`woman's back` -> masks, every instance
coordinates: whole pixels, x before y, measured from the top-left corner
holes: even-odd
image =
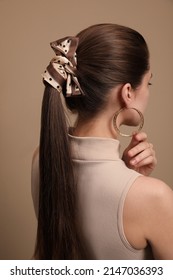
[[[134,182],[140,175],[140,174],[126,167],[126,166],[119,156],[119,141],[111,139],[92,137],[76,137],[70,136],[73,162],[76,176],[79,207],[78,205],[79,224],[82,232],[83,238],[89,259],[153,259],[152,254],[148,254],[150,250],[136,250],[128,242],[124,232],[123,219],[123,211],[126,195]]]
[[[37,238],[35,252],[35,257],[41,259],[82,259],[87,252],[87,258],[96,259],[146,259],[146,249],[151,246],[154,257],[160,259],[173,258],[173,194],[172,190],[160,181],[140,175],[150,175],[157,162],[152,144],[148,143],[146,133],[139,133],[144,123],[144,114],[148,100],[151,75],[148,47],[143,36],[133,29],[115,24],[98,24],[87,28],[79,33],[74,37],[69,36],[50,43],[55,55],[44,72],[43,77],[45,88],[42,106],[39,159],[33,161],[33,176],[32,180],[33,196],[38,214]],[[129,145],[123,153],[123,161],[119,158],[117,141],[119,134],[124,135],[119,128],[123,125],[139,127],[135,133],[131,133],[132,139]],[[78,114],[73,133],[73,137],[68,136],[68,129],[66,116],[62,100],[63,96],[68,109]]]
[[[75,174],[77,185],[78,209],[78,224],[81,230],[82,240],[86,252],[86,259],[139,259],[154,259],[149,246],[143,249],[135,249],[128,241],[124,231],[123,213],[126,196],[136,179],[142,175],[128,168],[120,158],[119,153],[120,146],[118,140],[93,137],[76,137],[69,135]],[[39,181],[38,150],[34,157],[32,169],[32,193],[35,209],[37,214],[38,204]],[[135,232],[135,238],[138,239],[138,237]]]

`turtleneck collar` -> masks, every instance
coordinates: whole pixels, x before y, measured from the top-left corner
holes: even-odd
[[[88,160],[92,161],[103,160],[119,160],[120,158],[120,144],[119,140],[109,138],[93,137],[82,137],[74,136],[69,133],[69,138],[71,147],[72,157],[73,159],[82,160]]]

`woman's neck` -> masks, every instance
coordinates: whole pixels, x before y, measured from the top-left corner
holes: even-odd
[[[91,119],[84,120],[78,119],[76,126],[74,127],[73,134],[74,136],[85,137],[98,137],[111,138],[116,139],[117,137],[117,135],[113,127],[113,125],[112,118],[106,118],[106,115],[100,115],[96,117]]]

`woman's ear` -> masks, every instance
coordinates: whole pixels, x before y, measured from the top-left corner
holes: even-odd
[[[125,83],[121,89],[121,98],[124,104],[127,108],[130,107],[131,107],[131,103],[133,102],[134,98],[134,93],[132,87],[130,83],[126,83],[126,85]]]

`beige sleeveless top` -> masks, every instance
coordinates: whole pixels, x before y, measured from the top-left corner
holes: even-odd
[[[120,145],[118,140],[104,138],[90,137],[76,137],[69,135],[71,146],[72,156],[74,164],[74,169],[76,177],[78,190],[79,214],[79,221],[82,231],[82,237],[84,245],[87,249],[88,259],[117,260],[134,260],[153,259],[150,248],[143,250],[137,250],[132,247],[127,240],[123,228],[123,207],[127,192],[135,180],[140,174],[126,167],[119,154]],[[38,173],[38,155],[33,159],[32,172],[32,194],[36,213],[37,213],[38,203],[38,186],[39,182]]]

